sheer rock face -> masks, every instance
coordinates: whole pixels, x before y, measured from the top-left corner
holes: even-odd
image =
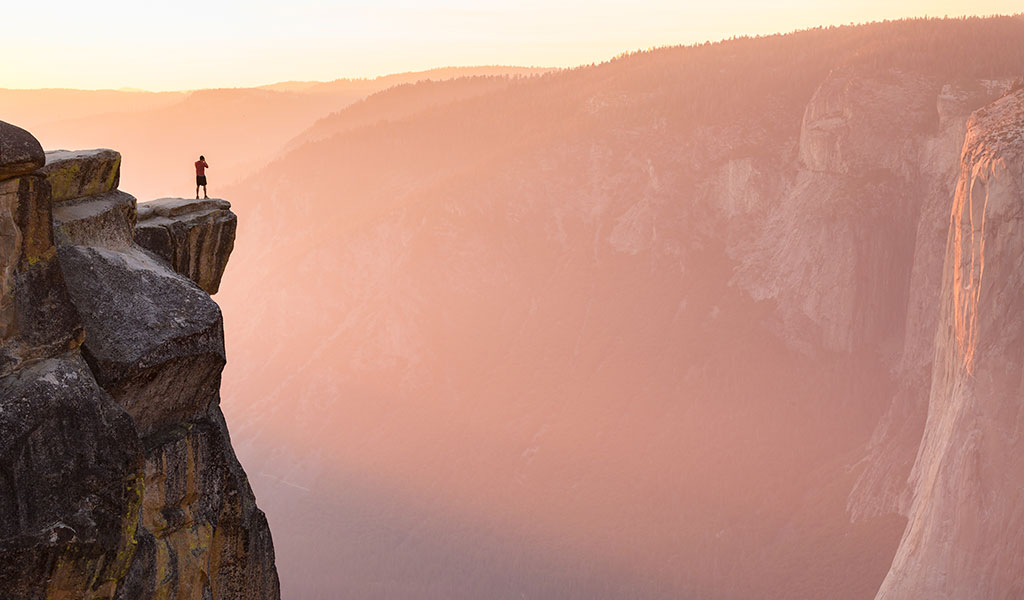
[[[190,278],[209,294],[216,294],[228,260],[233,247],[238,218],[230,210],[230,202],[218,199],[195,200],[174,198],[165,198],[144,203],[138,206],[138,222],[135,228],[135,241],[164,259],[178,272]]]
[[[76,350],[59,357],[36,362],[0,380],[0,586],[5,598],[109,598],[133,561],[143,490],[143,453],[131,419],[95,382]]]
[[[1019,434],[1023,427],[1024,365],[1024,275],[1024,92],[1018,92],[976,112],[969,124],[949,226],[933,377],[925,431],[911,479],[914,496],[907,530],[877,598],[1016,598],[1024,594],[1024,544],[1019,534],[1024,526],[1024,506],[1020,501],[1020,474],[1024,472],[1024,442]]]
[[[147,440],[146,480],[154,483],[147,489],[143,526],[155,536],[156,571],[175,575],[155,582],[158,596],[196,598],[208,597],[210,593],[215,598],[269,598],[267,591],[275,588],[276,575],[260,557],[273,552],[264,514],[256,507],[248,482],[233,453],[222,413],[216,405],[198,421],[179,425]]]
[[[53,240],[49,191],[48,183],[38,175],[31,174],[0,181],[0,376],[7,375],[27,360],[56,356],[78,346],[83,335],[77,311],[67,295]]]
[[[220,374],[225,362],[220,308],[197,284],[172,270],[162,259],[134,243],[137,204],[132,196],[116,190],[120,157],[115,151],[48,152],[46,167],[26,175],[20,170],[42,166],[42,160],[7,164],[0,152],[0,586],[5,598],[172,599],[278,599],[280,595],[269,528],[235,456],[219,406]],[[234,219],[225,202],[208,208],[230,215],[231,226],[218,229],[215,247],[200,242],[189,247],[194,263],[219,263],[214,290],[233,243]],[[13,129],[0,122],[0,149],[26,146],[25,140],[5,138]],[[209,250],[217,256],[212,262],[203,255]]]

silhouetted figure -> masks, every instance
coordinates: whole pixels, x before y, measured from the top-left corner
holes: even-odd
[[[203,189],[203,194],[204,198],[208,198],[207,191],[207,179],[205,175],[205,169],[210,167],[205,160],[205,157],[201,155],[198,161],[195,162],[196,176],[196,199],[199,199],[199,191],[200,185]]]

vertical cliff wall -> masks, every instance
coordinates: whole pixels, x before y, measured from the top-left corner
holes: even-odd
[[[975,112],[968,127],[949,227],[932,384],[925,430],[910,481],[914,496],[908,525],[891,568],[879,592],[878,599],[925,598],[1018,598],[1024,595],[1024,506],[1021,502],[1021,475],[1024,471],[1024,377],[1024,138],[1024,92],[1018,92]]]
[[[219,404],[220,375],[225,362],[222,316],[209,294],[216,291],[233,244],[236,218],[226,202],[159,201],[138,210],[135,198],[117,189],[121,156],[112,150],[43,152],[37,141],[25,131],[0,121],[0,589],[4,598],[175,599],[277,599],[280,595],[269,528],[235,456]]]

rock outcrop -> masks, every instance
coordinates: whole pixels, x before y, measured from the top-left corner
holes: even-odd
[[[277,599],[280,595],[270,530],[232,448],[219,403],[220,374],[225,362],[222,318],[219,307],[197,283],[215,292],[233,243],[235,218],[227,203],[178,203],[155,218],[168,234],[157,255],[135,243],[137,215],[135,198],[118,190],[120,155],[110,150],[45,153],[25,131],[0,122],[0,462],[0,585],[4,598],[173,599]],[[153,222],[154,209],[144,209],[147,222]],[[174,271],[183,256],[183,275]]]
[[[77,311],[67,294],[53,239],[52,214],[49,186],[44,177],[35,172],[0,180],[0,376],[7,375],[28,361],[55,356],[78,347],[82,340],[82,330]],[[14,162],[4,168],[4,172],[18,172],[25,167],[25,154],[14,152]],[[17,129],[0,122],[0,134]],[[16,144],[0,138],[0,143],[5,148]]]
[[[46,176],[51,188],[52,200],[55,204],[70,200],[102,194],[116,189],[119,184],[121,157],[118,152],[108,149],[96,149],[92,150],[74,151],[60,150],[45,152],[46,162],[40,171]]]
[[[970,121],[963,149],[959,179],[950,218],[931,391],[926,426],[910,481],[914,495],[907,528],[890,570],[878,594],[878,599],[929,598],[1017,598],[1024,595],[1024,544],[1019,533],[1024,527],[1024,507],[1021,503],[1020,473],[1024,473],[1023,411],[1024,323],[1024,124],[1024,92],[1018,92],[977,111]]]
[[[233,248],[237,222],[235,214],[230,211],[230,203],[220,199],[193,200],[177,198],[165,198],[144,203],[138,207],[138,222],[135,228],[135,241],[169,262],[174,270],[190,278],[211,295],[217,292],[229,257]]]

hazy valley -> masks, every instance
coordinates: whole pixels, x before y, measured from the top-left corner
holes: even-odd
[[[160,94],[38,92],[47,102],[0,90],[0,117],[31,129],[47,148],[112,146],[124,154],[122,186],[142,199],[191,193],[190,164],[201,151],[210,162],[210,194],[230,200],[239,220],[234,254],[216,299],[223,311],[227,362],[221,394],[234,445],[271,528],[284,598],[925,598],[952,589],[986,599],[1021,593],[1017,459],[1022,334],[1012,313],[1020,300],[1023,100],[1007,91],[1024,72],[1024,18],[893,21],[646,51],[570,70],[469,69],[364,80]]]

